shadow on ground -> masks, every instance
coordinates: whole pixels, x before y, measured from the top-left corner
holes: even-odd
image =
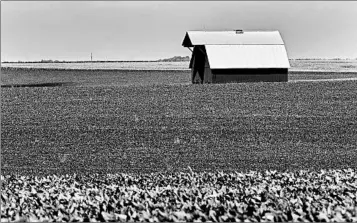
[[[57,87],[70,86],[74,86],[77,84],[73,82],[56,82],[54,83],[42,83],[24,84],[13,84],[1,85],[2,88],[6,88],[21,87]]]

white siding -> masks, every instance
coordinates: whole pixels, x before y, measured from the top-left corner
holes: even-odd
[[[213,69],[221,69],[244,68],[290,68],[290,66],[286,50],[284,45],[205,45],[209,63],[212,70]]]

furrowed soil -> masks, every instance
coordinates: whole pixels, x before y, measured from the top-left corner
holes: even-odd
[[[288,83],[258,83],[195,85],[190,84],[190,73],[186,70],[147,71],[141,70],[74,70],[1,68],[1,222],[16,221],[36,222],[41,221],[67,222],[74,221],[156,222],[161,221],[226,221],[231,222],[240,221],[315,222],[320,221],[357,222],[356,200],[357,194],[357,105],[356,101],[357,85],[355,68],[345,63],[329,64],[333,67],[349,66],[342,72],[328,71],[290,71]],[[319,70],[327,65],[320,62],[307,67]]]
[[[188,84],[190,79],[189,71],[91,71],[8,69],[2,69],[2,86],[18,85],[23,87],[2,88],[1,121],[1,161],[3,173],[40,174],[146,172],[183,170],[189,166],[196,171],[234,170],[238,171],[259,170],[337,169],[357,167],[357,104],[355,98],[357,94],[357,81],[228,84],[198,85]],[[291,72],[289,80],[328,78],[347,78],[356,77],[356,73]],[[68,83],[55,87],[27,85],[45,83]]]

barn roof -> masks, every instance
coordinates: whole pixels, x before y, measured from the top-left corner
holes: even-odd
[[[286,51],[284,45],[205,45],[209,64],[211,69],[219,69],[242,68],[290,68],[290,66]]]
[[[242,32],[230,31],[187,31],[182,44],[185,47],[192,47],[196,45],[251,45],[249,44],[258,45],[283,45],[284,43],[280,35],[279,31],[246,31]]]

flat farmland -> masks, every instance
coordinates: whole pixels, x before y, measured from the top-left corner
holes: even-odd
[[[90,221],[128,221],[133,222],[184,221],[275,221],[279,222],[320,221],[355,222],[357,218],[356,204],[357,186],[357,101],[357,73],[352,71],[290,71],[288,83],[253,83],[198,85],[190,85],[190,73],[186,70],[85,70],[1,68],[1,222],[14,221],[36,222],[41,221]]]
[[[195,171],[300,170],[357,168],[357,150],[357,81],[323,82],[267,83],[198,85],[184,85],[180,80],[176,86],[150,76],[128,85],[124,84],[120,86],[79,84],[75,87],[44,87],[2,88],[1,121],[1,161],[3,173],[42,174],[91,173],[99,173],[175,171],[186,169],[188,165]],[[183,76],[190,73],[167,72],[170,78],[184,80]],[[156,78],[164,74],[156,73]]]
[[[189,70],[105,70],[91,69],[87,70],[69,69],[52,69],[17,68],[1,68],[1,87],[10,87],[14,86],[25,87],[65,86],[91,86],[95,87],[104,86],[135,86],[158,85],[191,85],[191,75]],[[293,82],[295,81],[329,79],[357,79],[357,70],[351,70],[338,72],[334,71],[289,71],[288,79]]]

